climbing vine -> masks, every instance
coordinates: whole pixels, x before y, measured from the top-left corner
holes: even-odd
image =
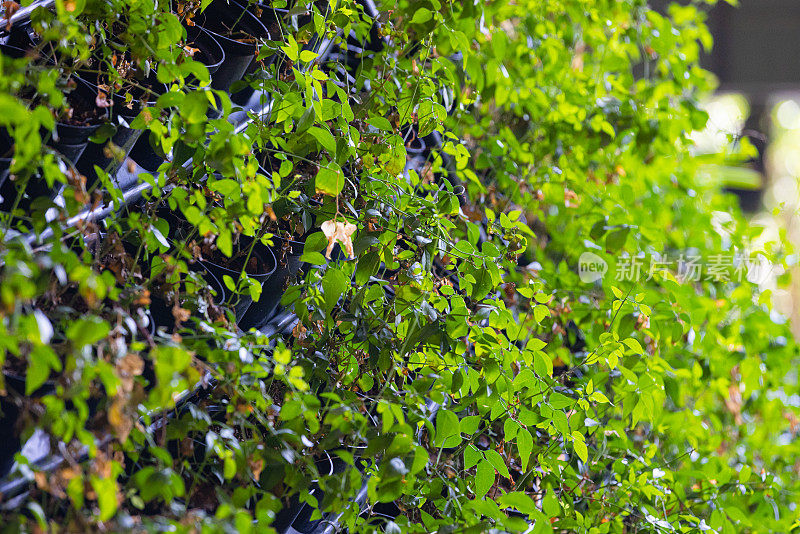
[[[5,25],[0,53],[0,343],[2,424],[0,514],[8,531],[79,530],[273,531],[440,532],[790,532],[797,519],[797,350],[785,321],[771,309],[771,292],[743,274],[755,258],[770,265],[775,288],[789,283],[790,243],[768,241],[706,174],[723,156],[695,154],[690,134],[707,123],[698,99],[713,89],[713,77],[698,66],[699,53],[712,45],[699,1],[657,13],[642,0],[446,1],[435,0],[292,2],[57,0]],[[14,2],[2,3],[7,18],[21,8]]]

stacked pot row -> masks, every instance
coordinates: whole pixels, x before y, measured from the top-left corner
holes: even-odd
[[[153,70],[147,75],[138,77],[129,93],[135,97],[132,103],[118,93],[108,95],[103,76],[95,72],[78,70],[70,75],[67,86],[73,88],[66,96],[71,108],[78,111],[70,119],[57,123],[54,130],[41,132],[43,141],[59,154],[67,164],[75,167],[87,180],[87,187],[97,180],[95,166],[115,176],[127,156],[147,171],[155,171],[167,158],[142,130],[131,128],[130,124],[144,107],[153,106],[160,95],[166,92],[166,86],[157,80]],[[230,3],[224,0],[215,0],[203,12],[192,18],[186,27],[186,48],[193,50],[193,59],[204,64],[211,76],[211,89],[229,92],[232,85],[246,77],[258,65],[255,60],[263,40],[281,41],[280,12],[266,5]],[[9,181],[9,171],[15,152],[14,140],[4,128],[0,130],[0,211],[8,211],[15,205],[23,209],[36,198],[44,196],[52,199],[60,192],[36,179],[37,171],[30,170],[33,178],[24,182],[24,188]],[[32,54],[42,56],[47,47],[40,44],[36,35],[27,27],[15,27],[0,45],[0,52],[7,57],[17,59],[27,57],[46,66],[55,66],[58,53],[54,52],[47,57],[31,58]],[[246,101],[254,90],[246,87],[230,96],[234,104]],[[107,141],[117,147],[108,151]],[[265,62],[276,60],[277,56],[273,56]],[[20,192],[23,196],[18,203],[17,196]]]

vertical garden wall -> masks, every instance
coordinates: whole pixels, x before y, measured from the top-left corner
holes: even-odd
[[[0,356],[0,522],[6,530],[348,532],[790,532],[797,518],[797,349],[766,288],[790,283],[782,273],[793,257],[788,242],[768,242],[709,177],[723,156],[693,154],[690,133],[706,126],[697,98],[714,86],[710,75],[696,66],[701,47],[712,46],[698,6],[674,6],[661,16],[638,0],[483,1],[315,2],[57,0],[33,9],[6,2],[0,61]]]

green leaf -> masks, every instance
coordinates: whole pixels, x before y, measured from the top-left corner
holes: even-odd
[[[514,440],[518,432],[521,428],[520,424],[516,420],[509,418],[504,421],[504,441],[509,442]]]
[[[613,252],[619,250],[624,247],[627,237],[630,232],[630,227],[625,227],[614,231],[610,233],[606,238],[606,249]]]
[[[636,339],[632,338],[629,338],[622,340],[622,343],[638,354],[644,354],[644,350],[642,348],[640,344]]]
[[[431,20],[433,14],[431,10],[427,8],[422,7],[422,8],[417,9],[412,18],[411,23],[414,24],[422,24]]]
[[[309,128],[308,132],[315,137],[327,152],[332,155],[335,155],[336,151],[336,142],[330,131],[316,126],[313,126]]]
[[[344,186],[345,180],[343,173],[338,165],[332,162],[325,162],[318,172],[316,176],[315,184],[317,191],[332,196],[338,196],[341,192]]]
[[[106,336],[110,329],[109,325],[99,317],[93,316],[88,316],[90,317],[77,319],[67,328],[66,335],[76,348],[80,348],[84,346],[93,344]]]
[[[536,351],[534,354],[534,369],[537,375],[541,377],[552,377],[553,373],[553,364],[549,355],[541,351]]]
[[[394,130],[389,120],[384,117],[377,116],[369,118],[367,122],[374,127],[384,131],[391,132]]]
[[[419,127],[419,136],[424,137],[435,131],[439,123],[439,118],[437,114],[437,105],[431,99],[427,98],[420,101],[417,112]]]
[[[324,294],[324,308],[327,314],[330,314],[333,309],[336,305],[338,301],[350,286],[350,280],[339,268],[329,267],[322,279],[322,286]]]
[[[303,250],[304,253],[313,252],[319,252],[326,248],[327,244],[327,239],[325,235],[322,231],[318,231],[313,233],[309,236],[306,239]]]
[[[456,414],[446,409],[442,408],[438,412],[436,416],[436,433],[434,443],[437,447],[452,447],[457,446],[460,441],[460,425],[459,420]]]
[[[54,359],[60,369],[60,364],[58,358],[49,346],[38,345],[34,346],[29,357],[29,363],[25,379],[25,387],[26,395],[30,395],[45,383],[49,377],[51,371],[54,367]]]
[[[575,402],[574,400],[558,392],[554,391],[550,395],[548,399],[548,403],[555,409],[561,409],[573,406]]]
[[[500,368],[498,364],[495,360],[488,359],[484,361],[483,368],[484,374],[488,383],[492,384],[497,381],[500,376],[501,372]]]
[[[527,468],[533,448],[533,439],[531,433],[526,429],[520,429],[517,434],[517,444],[519,452],[521,464],[523,471],[527,471]]]
[[[470,435],[475,433],[478,429],[480,425],[481,420],[481,416],[466,416],[461,419],[460,424],[460,432],[466,434]]]
[[[537,510],[531,514],[535,520],[532,532],[532,534],[552,534],[554,531],[551,523],[549,518],[542,513]]]
[[[527,298],[532,298],[534,294],[533,288],[525,286],[522,286],[517,288],[517,292],[518,292],[522,295]]]
[[[540,324],[545,318],[550,316],[550,311],[548,307],[544,305],[539,304],[534,307],[533,311],[535,320]]]
[[[233,253],[231,232],[226,229],[226,230],[221,231],[217,238],[216,244],[219,250],[226,256],[230,258]]]
[[[356,283],[363,286],[368,282],[369,278],[377,273],[380,263],[380,257],[378,251],[372,251],[359,258],[354,278]]]
[[[739,483],[744,484],[748,482],[750,478],[752,471],[751,467],[749,465],[745,465],[740,471],[739,476]]]
[[[531,497],[524,493],[519,491],[515,491],[504,494],[497,499],[498,503],[502,506],[514,508],[523,513],[527,514],[531,514],[538,511],[535,503]]]
[[[226,179],[215,180],[209,179],[208,185],[211,190],[218,192],[224,197],[236,198],[241,195],[241,189],[239,183],[232,179],[224,178]]]
[[[475,480],[475,490],[476,498],[481,499],[495,483],[495,468],[486,460],[481,460],[477,465]]]
[[[224,274],[223,277],[223,282],[227,289],[231,291],[235,291],[236,289],[236,284],[232,277],[230,275]]]
[[[566,438],[569,434],[569,424],[567,416],[562,410],[554,410],[552,414],[552,422],[554,426],[559,433]]]
[[[314,108],[312,107],[307,108],[301,116],[297,123],[296,130],[298,134],[305,132],[314,124],[316,115]]]
[[[391,141],[389,153],[383,156],[387,172],[394,175],[402,173],[405,168],[407,160],[407,153],[401,137],[396,135],[391,137]]]
[[[281,47],[288,57],[292,62],[296,62],[298,58],[298,54],[299,48],[297,43],[292,34],[286,34],[286,44]]]
[[[476,448],[473,444],[469,444],[464,451],[464,469],[469,469],[474,466],[480,461],[484,458],[482,452]]]
[[[551,299],[551,295],[546,293],[538,293],[534,295],[535,300],[540,304],[544,304],[548,303]]]
[[[507,478],[511,478],[506,464],[503,458],[500,453],[492,449],[490,449],[484,452],[486,458],[497,471],[501,475]]]
[[[306,262],[312,265],[323,265],[327,262],[325,257],[319,252],[313,251],[305,252],[301,255],[300,260],[302,262]]]
[[[558,500],[553,491],[548,491],[544,497],[542,501],[542,511],[550,517],[557,517],[561,512],[561,507]]]
[[[115,478],[102,478],[95,476],[91,477],[92,486],[97,496],[98,505],[100,510],[99,520],[106,521],[113,517],[117,510],[118,505],[117,494],[117,484]]]
[[[302,50],[299,54],[299,58],[302,62],[307,63],[313,61],[318,55],[318,54],[310,50]]]
[[[578,457],[585,463],[587,462],[588,458],[588,450],[586,445],[584,436],[578,431],[574,431],[572,434],[573,440],[573,448]]]

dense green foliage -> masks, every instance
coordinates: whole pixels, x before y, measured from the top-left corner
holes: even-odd
[[[369,504],[395,502],[401,513],[393,522],[403,532],[486,530],[549,532],[789,532],[797,517],[797,353],[787,328],[770,311],[770,292],[735,276],[736,266],[694,282],[650,266],[653,259],[695,254],[707,265],[720,255],[761,252],[777,267],[790,255],[787,243],[766,243],[703,170],[714,159],[693,157],[689,135],[708,119],[696,100],[713,82],[696,64],[701,48],[712,45],[698,8],[673,6],[665,16],[649,9],[643,0],[402,1],[379,6],[385,48],[360,64],[351,96],[342,73],[307,49],[314,36],[367,35],[373,21],[351,0],[296,7],[281,22],[281,41],[263,41],[259,58],[280,57],[251,78],[274,98],[270,112],[238,132],[227,119],[232,107],[227,95],[208,88],[208,70],[183,52],[183,22],[192,2],[144,0],[58,0],[54,12],[38,10],[32,19],[44,47],[58,48],[56,64],[0,56],[0,120],[17,142],[11,169],[20,188],[38,168],[48,183],[66,182],[63,206],[41,199],[2,217],[0,335],[6,369],[25,369],[22,436],[40,428],[69,455],[86,448],[88,462],[67,462],[45,476],[22,467],[33,488],[0,519],[9,529],[265,531],[293,495],[338,513],[351,532],[372,532],[378,523],[350,500],[367,479]],[[121,200],[121,190],[106,174],[88,187],[39,137],[65,112],[63,73],[86,67],[106,73],[108,85],[135,86],[119,66],[127,62],[152,70],[168,89],[132,123],[149,130],[172,161],[141,178],[154,184],[142,203],[65,231],[63,222],[94,202]],[[180,328],[127,336],[125,326],[140,318],[161,286],[189,277],[194,259],[209,247],[230,258],[241,235],[263,239],[308,233],[302,259],[315,266],[291,283],[284,298],[300,319],[292,334],[273,344],[257,331],[238,332],[230,306],[212,302],[204,284],[185,284],[186,296],[174,310]],[[444,140],[421,169],[403,173],[409,124],[423,137],[437,130]],[[352,252],[326,262],[323,222],[355,224]],[[219,381],[207,397],[165,420],[179,394],[203,378]],[[609,272],[594,284],[580,281],[577,260],[587,250],[607,261]],[[366,457],[369,466],[332,475],[318,473],[323,450],[351,464]],[[183,214],[192,229],[180,239],[169,239],[171,222],[157,210],[165,205]],[[105,256],[76,237],[109,234]],[[626,280],[616,276],[632,256],[641,259],[642,270]],[[243,276],[235,290],[257,296],[261,286]],[[313,481],[328,490],[320,503],[307,492]],[[47,237],[33,246],[18,237],[32,231]],[[55,391],[34,395],[50,379]],[[207,118],[213,106],[223,109],[220,119]]]

